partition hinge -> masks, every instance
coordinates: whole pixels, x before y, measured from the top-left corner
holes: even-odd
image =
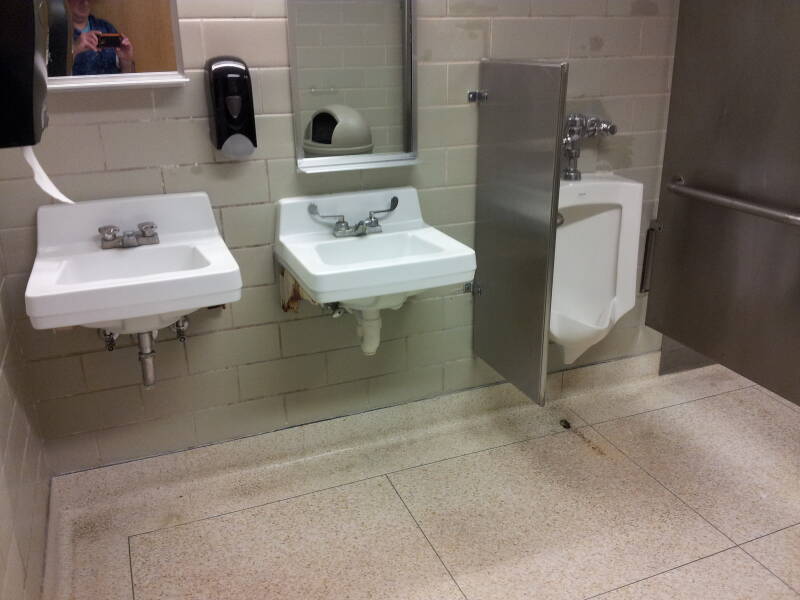
[[[482,103],[488,101],[489,94],[487,90],[471,90],[467,92],[467,97],[468,103]]]
[[[473,296],[482,294],[482,288],[477,282],[473,281],[474,282],[468,282],[464,284],[464,293],[472,294]]]
[[[651,280],[653,265],[654,249],[656,241],[656,234],[663,231],[663,225],[657,220],[652,220],[646,233],[642,273],[642,277],[640,285],[639,292],[643,294],[650,291]]]

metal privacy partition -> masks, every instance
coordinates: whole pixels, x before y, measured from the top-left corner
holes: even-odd
[[[477,271],[475,284],[474,337],[475,353],[537,403],[544,403],[550,309],[559,183],[559,159],[567,77],[567,63],[550,63],[484,60],[480,66],[480,89],[471,95],[479,104],[479,124],[476,232]]]
[[[797,33],[800,28],[800,2],[772,0],[693,0],[681,4],[668,131],[652,265],[647,324],[679,342],[795,402],[800,403],[800,370],[796,365],[800,350],[800,228],[800,120],[797,116],[800,99],[800,56]]]

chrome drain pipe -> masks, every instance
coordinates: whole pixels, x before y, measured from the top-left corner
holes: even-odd
[[[139,349],[139,359],[141,364],[142,382],[146,389],[152,388],[155,384],[156,379],[155,374],[155,337],[153,332],[137,333]]]

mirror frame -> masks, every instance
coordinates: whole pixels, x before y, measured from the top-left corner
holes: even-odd
[[[403,101],[404,123],[408,124],[404,133],[406,151],[402,152],[306,158],[303,149],[303,136],[304,128],[301,121],[300,93],[298,81],[299,68],[295,40],[294,22],[289,15],[287,30],[288,49],[290,64],[290,82],[297,171],[307,173],[323,173],[393,167],[411,166],[418,163],[417,130],[417,41],[416,0],[400,0],[403,4],[404,21],[403,36],[403,54],[404,58],[403,81]]]
[[[72,91],[85,91],[105,89],[119,89],[169,87],[183,86],[191,81],[185,74],[183,59],[177,7],[177,0],[170,0],[170,4],[176,64],[176,71],[153,72],[123,74],[47,77],[47,92]]]

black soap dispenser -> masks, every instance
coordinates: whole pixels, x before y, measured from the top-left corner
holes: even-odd
[[[212,138],[217,149],[230,158],[241,159],[252,155],[257,145],[254,107],[251,80],[247,65],[240,59],[233,57],[218,57],[209,60],[206,66],[209,88]]]

